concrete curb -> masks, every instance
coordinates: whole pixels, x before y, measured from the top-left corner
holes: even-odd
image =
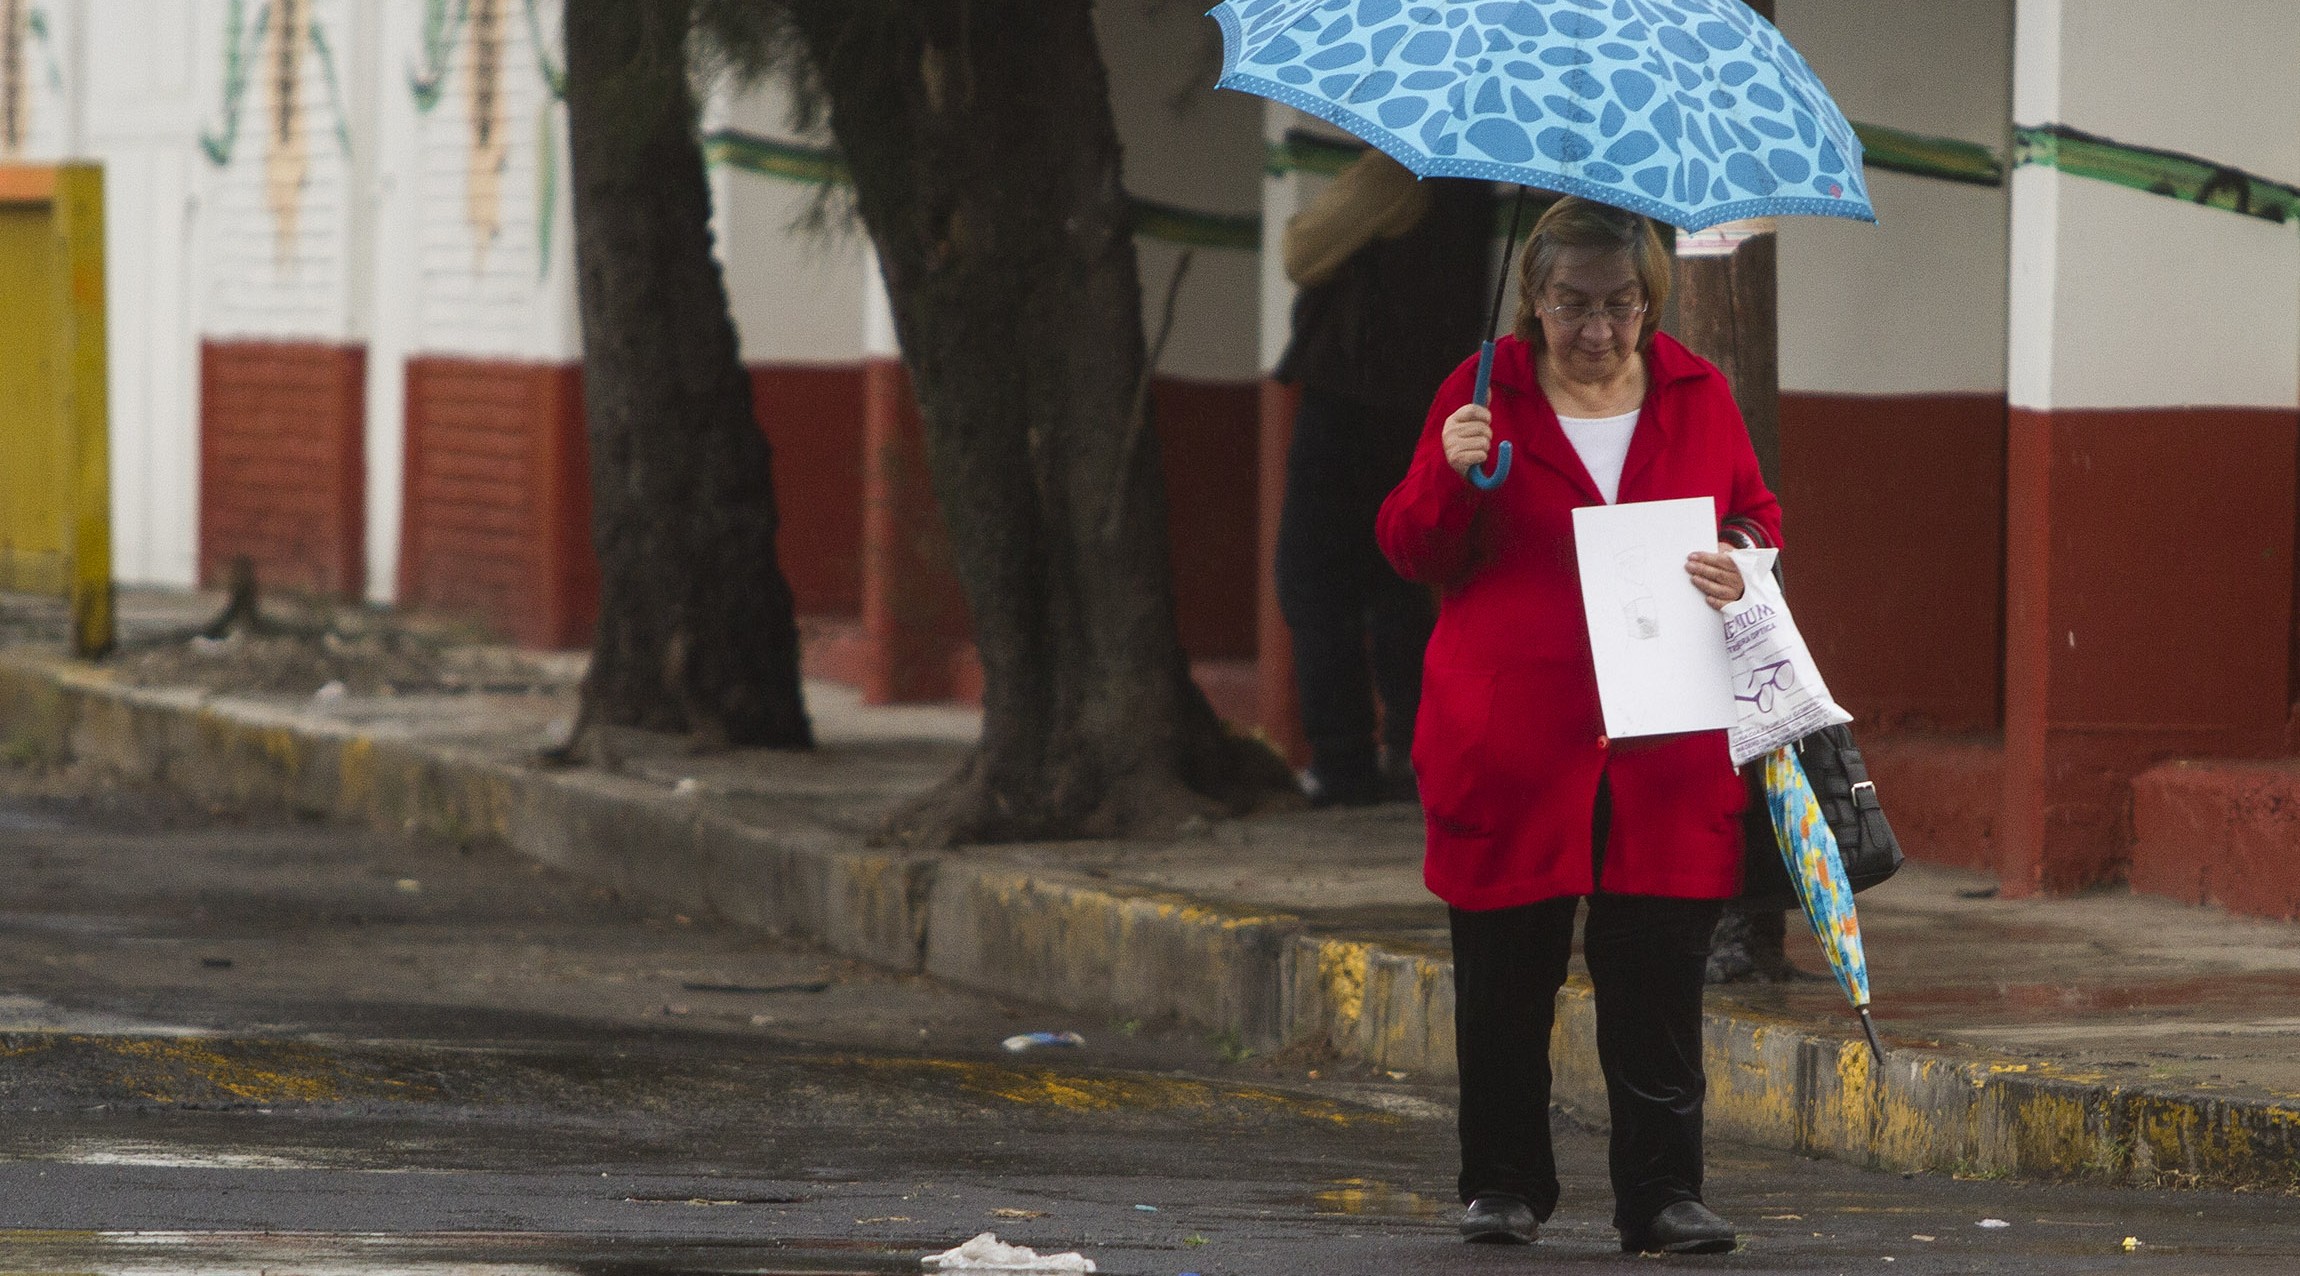
[[[877,850],[817,824],[757,828],[646,781],[594,772],[529,770],[454,746],[370,734],[248,701],[116,685],[102,669],[16,651],[0,656],[0,736],[15,755],[76,758],[212,801],[269,805],[362,822],[384,830],[492,841],[599,882],[887,967],[1098,1016],[1178,1019],[1262,1050],[1315,1041],[1346,1057],[1431,1078],[1453,1073],[1451,964],[1443,957],[1320,932],[1293,915],[1235,913],[1183,896],[1144,891],[983,851],[935,855]],[[2093,1075],[1962,1051],[1897,1049],[1878,1067],[1854,1038],[1723,1004],[1712,1007],[1707,1028],[1710,1128],[1721,1136],[1888,1169],[2281,1189],[2300,1187],[2300,1104],[2129,1087]],[[1577,982],[1560,1001],[1558,1099],[1591,1115],[1604,1112],[1589,990]]]

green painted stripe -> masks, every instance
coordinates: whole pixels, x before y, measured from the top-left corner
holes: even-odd
[[[1254,252],[1261,248],[1261,218],[1255,214],[1233,215],[1215,214],[1185,209],[1137,197],[1132,199],[1133,229],[1139,235],[1175,245]]]
[[[786,180],[817,185],[846,184],[851,178],[844,160],[833,149],[775,140],[726,128],[705,135],[702,142],[707,163]]]
[[[1854,123],[1853,127],[1862,144],[1866,167],[1903,174],[1982,186],[2001,186],[2005,179],[2005,167],[1996,152],[1988,147],[1960,139],[1927,136],[1881,125]]]
[[[2125,144],[2062,125],[2015,127],[2015,166],[2041,165],[2067,173],[2282,224],[2300,212],[2300,188],[2180,152]]]
[[[813,185],[846,184],[851,178],[846,164],[833,148],[780,141],[726,128],[703,137],[705,156],[710,163],[760,175]],[[1237,215],[1208,213],[1138,198],[1133,200],[1133,225],[1137,235],[1183,246],[1254,252],[1261,247],[1261,218],[1252,214]]]
[[[2061,125],[2016,128],[2013,165],[2046,165],[2064,172],[2279,223],[2300,215],[2300,188],[2179,152],[2123,144]],[[2002,186],[2005,170],[1991,149],[1964,140],[1932,137],[1877,125],[1856,124],[1870,168],[1972,185]],[[734,130],[719,130],[704,137],[709,162],[771,177],[814,184],[848,182],[848,167],[833,149],[774,140]],[[1179,245],[1256,252],[1261,246],[1260,218],[1250,214],[1215,214],[1140,199],[1134,200],[1134,226],[1138,235]],[[1301,172],[1332,176],[1364,151],[1363,145],[1295,131],[1267,147],[1266,171],[1274,175]]]
[[[1297,129],[1287,131],[1282,140],[1267,144],[1265,167],[1266,174],[1281,177],[1297,171],[1330,177],[1334,176],[1366,150],[1365,143],[1333,139]]]

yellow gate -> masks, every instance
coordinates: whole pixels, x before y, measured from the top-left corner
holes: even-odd
[[[110,546],[102,172],[95,164],[48,167],[0,165],[0,590],[68,597],[71,603],[74,651],[90,658],[108,651],[114,638]]]

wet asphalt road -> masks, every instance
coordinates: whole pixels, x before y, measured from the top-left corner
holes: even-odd
[[[325,826],[186,809],[156,797],[0,774],[0,1272],[919,1272],[919,1258],[986,1229],[1043,1251],[1082,1250],[1110,1274],[1476,1273],[1637,1265],[1743,1272],[2300,1272],[2300,1198],[1910,1178],[1727,1145],[1711,1149],[1711,1200],[1749,1235],[1743,1252],[1713,1259],[1622,1258],[1607,1223],[1602,1136],[1558,1119],[1567,1201],[1534,1250],[1472,1250],[1452,1240],[1450,1117],[1445,1090],[1308,1057],[1239,1059],[1220,1042],[1159,1025],[1091,1023],[889,975],[622,900],[498,852],[397,841]],[[998,1040],[1033,1029],[1078,1029],[1084,1051],[1009,1056]]]

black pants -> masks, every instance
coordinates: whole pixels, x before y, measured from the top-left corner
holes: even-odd
[[[1347,790],[1376,783],[1376,691],[1381,698],[1381,746],[1401,765],[1410,752],[1420,690],[1423,655],[1435,620],[1428,590],[1399,579],[1379,551],[1373,528],[1380,505],[1407,470],[1422,422],[1411,412],[1380,410],[1350,399],[1305,390],[1293,430],[1276,552],[1275,590],[1291,635],[1303,726],[1312,751],[1312,768],[1323,782]]]
[[[1671,1203],[1702,1198],[1703,1159],[1702,999],[1706,959],[1722,902],[1600,893],[1590,896],[1583,951],[1595,992],[1599,1062],[1607,1085],[1611,1130],[1609,1160],[1617,1228],[1640,1228]],[[1451,911],[1462,1161],[1459,1190],[1464,1203],[1484,1194],[1517,1195],[1546,1221],[1559,1195],[1548,1113],[1551,1088],[1549,1049],[1557,993],[1565,978],[1579,897],[1566,897],[1498,911]],[[1602,788],[1593,837],[1600,857],[1610,816]]]

